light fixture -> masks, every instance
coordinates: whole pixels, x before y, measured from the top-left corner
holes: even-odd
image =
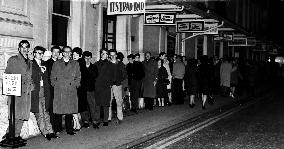
[[[100,2],[100,0],[91,0],[91,4],[96,5],[98,5]]]
[[[96,8],[96,5],[100,4],[101,0],[91,0],[91,4],[93,5],[93,8]]]

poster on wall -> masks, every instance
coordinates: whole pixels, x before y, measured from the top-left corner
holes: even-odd
[[[145,0],[108,0],[107,7],[107,15],[119,15],[136,14],[140,14],[145,13],[145,6],[146,8]]]
[[[176,15],[176,13],[172,13],[158,12],[147,12],[146,14],[145,12],[144,19],[144,25],[175,25]]]

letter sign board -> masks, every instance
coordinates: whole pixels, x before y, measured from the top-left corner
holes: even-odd
[[[148,13],[149,12],[145,13],[144,20],[144,25],[175,25],[176,13],[161,13],[163,12],[159,13],[159,12]]]
[[[191,20],[193,21],[177,22],[176,25],[176,32],[198,32],[196,33],[200,32],[204,32],[204,21],[200,20]]]
[[[145,13],[145,6],[146,8],[145,0],[108,0],[107,11],[107,15],[113,15],[130,14],[138,14]]]
[[[3,77],[3,94],[6,95],[10,95],[21,96],[21,74],[5,74],[4,72]]]

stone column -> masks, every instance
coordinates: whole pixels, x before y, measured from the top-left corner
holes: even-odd
[[[129,33],[129,29],[128,28],[130,27],[129,18],[130,20],[129,16],[125,15],[119,15],[117,16],[116,29],[116,49],[118,52],[122,52],[125,57],[128,53],[129,43],[129,35],[131,35],[131,33]],[[126,60],[125,58],[124,60]]]
[[[219,58],[223,58],[223,51],[224,53],[223,48],[223,41],[220,42],[220,46],[219,49],[220,47],[219,52]]]
[[[203,55],[207,55],[208,53],[207,49],[208,51],[207,46],[207,35],[202,36],[204,37],[203,44]]]

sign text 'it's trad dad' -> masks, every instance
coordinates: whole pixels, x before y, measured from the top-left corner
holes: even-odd
[[[112,15],[129,14],[138,14],[145,13],[145,6],[146,8],[145,0],[108,0],[107,15]]]

